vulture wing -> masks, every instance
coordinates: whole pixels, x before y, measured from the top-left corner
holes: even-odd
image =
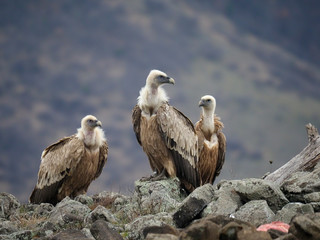
[[[196,163],[198,160],[198,138],[195,131],[194,127],[191,121],[181,112],[175,108],[166,103],[161,106],[158,110],[157,115],[157,121],[159,126],[159,130],[166,145],[170,150],[173,157],[176,170],[177,177],[191,184],[195,187],[199,186],[199,178],[198,173],[196,170]]]

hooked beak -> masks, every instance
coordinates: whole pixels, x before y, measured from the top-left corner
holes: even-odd
[[[205,106],[205,104],[203,100],[200,100],[199,103],[199,107],[201,107]]]
[[[168,84],[173,84],[173,85],[175,84],[175,80],[173,78],[165,76],[161,76],[159,77],[158,78],[158,82],[160,85],[163,84],[167,83]]]
[[[102,125],[101,121],[96,120],[98,121],[96,121],[96,126],[102,127]]]

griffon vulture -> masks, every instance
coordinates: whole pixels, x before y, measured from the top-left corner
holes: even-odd
[[[132,119],[133,127],[137,140],[148,157],[151,168],[156,174],[150,177],[151,180],[159,180],[168,177],[173,177],[177,176],[186,190],[190,192],[199,185],[199,181],[198,174],[196,170],[196,163],[198,159],[198,142],[196,133],[192,122],[181,112],[168,104],[168,98],[161,84],[175,84],[174,79],[169,77],[164,73],[158,70],[152,70],[149,74],[146,80],[146,85],[140,90],[140,94],[137,105],[133,108]]]
[[[40,166],[38,174],[38,181],[30,197],[30,203],[40,203],[45,202],[55,204],[67,196],[72,198],[78,195],[86,193],[90,183],[100,175],[104,166],[107,161],[108,147],[103,131],[101,128],[101,123],[95,116],[89,115],[82,119],[81,126],[78,130],[77,134],[64,138],[46,148],[42,153]]]
[[[225,160],[226,144],[226,140],[225,136],[222,132],[222,129],[224,126],[219,117],[215,115],[216,102],[215,98],[209,95],[206,95],[201,98],[199,105],[202,109],[200,120],[195,124],[195,128],[199,139],[199,159],[197,167],[199,172],[201,185],[208,183],[213,183],[215,179],[220,173]]]

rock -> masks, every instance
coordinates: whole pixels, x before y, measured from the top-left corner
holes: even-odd
[[[102,220],[96,220],[92,225],[91,230],[90,228],[91,233],[96,240],[102,240],[106,239],[111,240],[121,240],[123,239],[119,233],[109,227],[106,221]]]
[[[92,239],[88,237],[80,230],[69,229],[60,232],[56,234],[50,238],[48,239],[53,240],[92,240]]]
[[[316,193],[320,191],[320,184],[319,180],[320,172],[320,164],[318,163],[313,170],[314,171],[308,172],[298,172],[294,173],[282,184],[281,188],[282,188],[284,193],[291,202],[304,202],[305,198],[308,199],[313,198],[320,195],[316,194]],[[308,194],[313,193],[312,196]],[[307,195],[307,197],[304,196]]]
[[[290,224],[289,234],[290,233],[292,233],[295,237],[299,239],[318,240],[320,239],[320,213],[316,213],[312,214],[298,215],[293,218]]]
[[[18,231],[19,229],[17,225],[18,224],[13,223],[10,221],[0,221],[0,235],[7,235]]]
[[[127,232],[129,240],[130,239],[143,239],[143,232],[145,228],[152,226],[159,226],[168,225],[173,226],[173,222],[171,214],[163,212],[164,213],[160,213],[153,215],[148,215],[137,217],[136,219],[129,223],[125,225],[125,232]]]
[[[10,239],[15,240],[17,239],[22,240],[31,240],[32,238],[32,234],[30,230],[22,230],[17,232],[16,232],[6,236],[8,238],[3,238],[5,239],[12,240]]]
[[[205,217],[211,214],[228,216],[232,214],[242,206],[242,204],[240,196],[235,192],[233,187],[230,187],[226,184],[222,187],[214,191],[213,199],[212,200],[203,211],[201,214],[201,217]]]
[[[161,226],[149,226],[144,228],[143,231],[143,236],[145,239],[147,235],[150,234],[168,234],[177,236],[181,233],[178,230],[171,226],[166,224],[162,224]]]
[[[269,207],[266,201],[264,200],[255,200],[249,202],[244,205],[234,214],[232,215],[237,219],[241,219],[241,220],[249,222],[254,225],[257,226],[270,222],[273,220],[275,214],[273,212]]]
[[[3,192],[1,193],[0,194],[0,218],[10,219],[8,217],[20,207],[20,203],[15,196],[12,195],[8,193]]]
[[[187,226],[211,201],[214,195],[214,189],[213,185],[209,184],[206,184],[196,189],[185,199],[184,200],[180,206],[173,214],[173,219],[176,225],[181,228]]]
[[[220,227],[216,224],[208,220],[206,221],[201,221],[192,224],[182,231],[180,235],[180,239],[195,239],[200,240],[215,239],[219,239],[219,233]]]
[[[286,223],[290,223],[293,217],[298,214],[302,214],[315,213],[311,204],[293,203],[288,203],[288,204],[284,206],[281,210],[278,211],[274,217],[274,221],[281,221]]]
[[[304,199],[306,203],[316,202],[320,202],[320,192],[315,192],[307,194],[304,195]]]
[[[266,180],[253,178],[241,180],[236,180],[225,182],[220,183],[218,187],[224,187],[220,185],[228,184],[228,187],[233,187],[235,192],[240,196],[242,202],[246,203],[252,200],[266,200],[270,208],[275,212],[280,209],[289,202],[278,186],[271,182]]]
[[[90,207],[94,203],[93,198],[84,194],[83,195],[79,195],[74,198],[74,200],[79,202]]]
[[[241,240],[258,240],[256,239],[263,240],[271,240],[271,239],[270,235],[266,232],[262,232],[256,231],[255,227],[251,225],[238,223],[236,222],[230,222],[224,226],[220,231],[220,238],[217,239],[226,240],[236,240],[234,239]]]
[[[179,240],[179,238],[177,236],[169,234],[158,234],[150,233],[150,235],[149,233],[145,239],[146,240]]]
[[[88,214],[85,220],[85,222],[91,224],[96,221],[99,220],[103,220],[107,222],[112,223],[114,224],[118,222],[118,221],[115,217],[109,210],[104,207],[100,205],[96,207],[92,212]]]
[[[61,228],[65,228],[66,226],[64,225],[72,225],[74,229],[75,228],[77,227],[82,229],[82,225],[87,214],[89,214],[91,210],[88,206],[84,205],[77,201],[73,200],[72,201],[69,197],[65,197],[62,201],[58,203],[51,213],[49,218],[48,221]]]
[[[186,197],[181,191],[179,179],[175,178],[167,178],[169,179],[158,181],[135,181],[135,191],[133,196],[133,200],[139,204],[140,213],[144,215],[147,214],[155,214],[161,212],[170,212],[175,210],[179,206],[181,201]]]
[[[48,217],[51,213],[54,207],[52,204],[46,203],[41,203],[40,205],[36,205],[35,209],[34,210],[34,216],[41,217]]]

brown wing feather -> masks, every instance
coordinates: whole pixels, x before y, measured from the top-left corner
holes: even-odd
[[[219,144],[218,155],[217,165],[215,175],[213,179],[213,183],[215,179],[215,178],[220,175],[221,170],[225,160],[226,144],[226,138],[224,134],[221,131],[217,133],[218,140]]]
[[[84,152],[84,146],[83,142],[78,139],[75,135],[68,137],[64,138],[46,148],[43,152],[38,174],[38,180],[36,185],[30,197],[30,202],[34,203],[43,202],[53,202],[52,198],[56,197],[58,190],[66,176],[71,175],[76,167],[82,156]]]
[[[173,158],[176,169],[176,174],[179,179],[187,182],[191,184],[195,187],[199,186],[199,180],[198,173],[196,170],[196,163],[198,160],[198,139],[193,125],[191,121],[181,112],[168,104],[164,104],[158,109],[157,116],[157,121],[159,126],[159,130],[167,146],[172,153]]]
[[[134,109],[133,107],[132,115],[132,119],[133,129],[137,139],[138,143],[141,145],[140,127],[141,111],[141,110],[138,105],[135,105]]]
[[[100,176],[101,173],[103,168],[107,161],[108,151],[108,146],[107,142],[103,142],[105,143],[100,147],[99,156],[99,162],[96,174],[95,175],[95,179]]]

